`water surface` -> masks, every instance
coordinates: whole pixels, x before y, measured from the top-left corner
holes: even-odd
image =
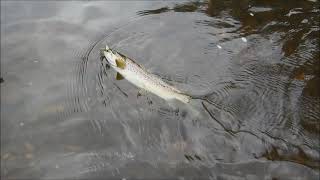
[[[210,0],[206,1],[134,1],[109,2],[66,1],[62,2],[50,1],[1,2],[1,177],[9,179],[49,179],[136,178],[235,179],[317,179],[319,175],[320,121],[319,1],[230,1]],[[131,58],[165,81],[190,94],[203,97],[208,100],[194,100],[188,105],[177,102],[167,102],[152,94],[143,92],[125,80],[117,81],[114,72],[105,62],[100,60],[100,49],[106,44]]]

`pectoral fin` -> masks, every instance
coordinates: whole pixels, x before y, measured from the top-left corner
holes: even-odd
[[[123,69],[125,69],[126,65],[126,64],[125,60],[124,60],[120,58],[117,58],[119,59],[115,59],[117,60],[115,61],[118,68]]]
[[[121,74],[117,72],[116,76],[116,80],[121,80],[125,78],[121,75]]]

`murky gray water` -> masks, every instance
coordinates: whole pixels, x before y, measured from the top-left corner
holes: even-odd
[[[143,178],[228,179],[317,179],[319,175],[320,98],[319,31],[319,2],[303,0],[297,1],[229,1],[211,0],[197,2],[150,1],[122,2],[111,1],[105,2],[68,1],[60,2],[51,1],[43,2],[1,2],[1,177],[8,179],[74,179],[113,178],[139,179]],[[149,93],[138,94],[140,90],[125,80],[115,81],[115,72],[100,60],[100,49],[106,44],[126,55],[180,89],[193,95],[202,95],[208,100],[193,100],[189,105],[167,102]]]

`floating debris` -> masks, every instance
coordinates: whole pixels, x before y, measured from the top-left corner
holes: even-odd
[[[60,167],[57,163],[55,166],[56,169],[60,168]]]
[[[32,61],[35,63],[36,63],[40,62],[37,60]]]
[[[216,46],[220,49],[221,49],[223,48],[219,45]]]
[[[247,39],[244,37],[243,37],[240,39],[244,42],[247,42]]]
[[[0,78],[0,83],[3,83],[4,81],[4,80],[1,76]]]
[[[303,23],[308,23],[308,19],[304,19],[300,22]]]
[[[19,125],[21,126],[24,126],[24,123],[22,122],[21,121]]]
[[[253,13],[249,13],[250,16],[254,16],[254,14]]]

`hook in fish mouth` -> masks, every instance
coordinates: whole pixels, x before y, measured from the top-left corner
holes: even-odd
[[[108,51],[111,50],[106,44],[106,47],[104,48],[100,48],[100,55],[103,56],[104,56],[104,51],[110,52]]]
[[[105,54],[105,52],[109,53],[109,52],[113,53],[113,51],[109,48],[110,47],[106,45],[106,47],[104,48],[100,48],[100,59],[101,61],[106,60],[108,62],[109,62],[106,57]]]
[[[105,57],[102,59],[106,59],[107,62],[112,66],[117,67],[117,63],[116,62],[119,56],[117,52],[115,52],[106,45],[105,48],[101,49],[100,54],[101,52],[102,57],[103,56]]]

